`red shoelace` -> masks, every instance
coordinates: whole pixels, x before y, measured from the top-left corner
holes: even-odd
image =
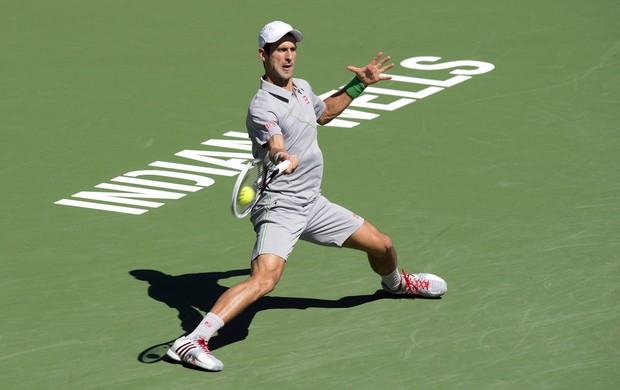
[[[405,273],[404,269],[402,269],[403,278],[405,279],[406,284],[405,288],[413,294],[417,295],[421,289],[429,289],[429,281],[427,280],[423,281],[411,275]]]
[[[203,338],[199,338],[194,340],[194,343],[200,347],[205,353],[210,354],[212,354],[211,353],[208,347],[208,340],[207,340]]]

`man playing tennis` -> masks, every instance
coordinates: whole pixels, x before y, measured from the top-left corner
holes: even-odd
[[[167,353],[172,359],[212,371],[222,371],[223,363],[213,356],[208,348],[208,340],[222,327],[251,304],[273,290],[296,243],[300,239],[323,245],[352,248],[366,252],[372,270],[380,276],[383,289],[392,294],[411,294],[426,297],[439,297],[447,291],[447,285],[443,279],[431,274],[399,274],[396,252],[390,238],[352,212],[327,200],[320,192],[323,169],[323,158],[317,142],[317,124],[323,125],[340,115],[366,86],[391,78],[383,72],[393,67],[380,51],[364,68],[349,66],[355,77],[348,85],[323,101],[315,95],[311,87],[305,80],[293,78],[296,56],[297,43],[303,40],[302,34],[284,22],[274,21],[263,27],[259,34],[259,57],[263,63],[265,73],[260,81],[260,88],[249,107],[246,126],[253,145],[253,155],[272,166],[287,159],[291,165],[270,184],[252,210],[251,218],[257,237],[252,254],[251,273],[248,279],[228,289],[218,300],[199,326],[191,333],[176,340]]]

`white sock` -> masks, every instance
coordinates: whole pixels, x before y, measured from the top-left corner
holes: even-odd
[[[394,271],[387,275],[381,277],[383,282],[389,289],[393,290],[397,290],[400,288],[401,282],[401,276],[397,269],[394,270]]]
[[[196,327],[194,331],[187,336],[189,339],[203,338],[208,341],[218,330],[224,326],[224,323],[220,317],[213,313],[209,312],[204,318],[202,322]]]

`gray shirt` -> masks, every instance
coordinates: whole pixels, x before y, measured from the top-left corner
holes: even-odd
[[[310,86],[305,80],[294,78],[292,92],[261,79],[260,88],[250,104],[246,121],[246,125],[253,147],[253,155],[270,165],[267,146],[267,142],[273,135],[282,134],[288,153],[298,156],[299,164],[295,172],[289,175],[279,175],[272,183],[268,191],[280,199],[290,204],[299,204],[304,205],[315,200],[320,192],[323,170],[323,157],[317,141],[317,120],[325,110],[326,105],[319,97],[315,95]]]

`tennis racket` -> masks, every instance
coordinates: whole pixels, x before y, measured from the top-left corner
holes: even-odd
[[[262,159],[254,159],[246,165],[239,175],[233,189],[231,203],[231,211],[235,217],[241,219],[248,215],[264,191],[277,175],[285,171],[290,166],[290,161],[286,160],[277,165],[275,170],[270,174],[267,166]]]

